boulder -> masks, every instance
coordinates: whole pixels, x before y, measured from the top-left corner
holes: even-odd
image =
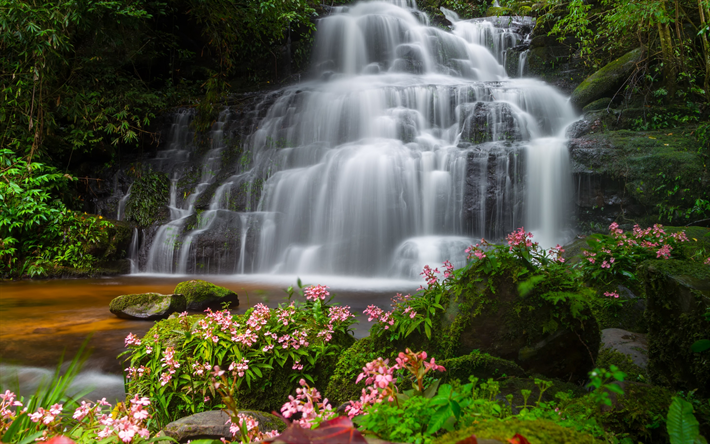
[[[527,372],[568,381],[585,381],[588,373],[593,367],[599,349],[600,335],[598,324],[587,302],[588,294],[569,292],[561,288],[535,289],[524,296],[520,294],[514,271],[510,270],[500,275],[488,277],[471,277],[479,281],[470,284],[465,292],[457,298],[452,298],[442,320],[441,335],[453,338],[448,340],[443,336],[442,342],[451,341],[453,356],[462,356],[477,350],[514,362]],[[549,293],[554,297],[544,296]]]
[[[186,301],[183,295],[177,294],[164,295],[157,293],[138,294],[122,295],[115,298],[110,302],[109,308],[111,312],[119,318],[128,319],[150,320],[165,319],[172,313],[185,311],[186,307]]]
[[[647,302],[646,316],[648,325],[648,336],[649,352],[648,373],[653,383],[666,385],[676,390],[691,390],[696,389],[699,396],[710,396],[710,360],[707,353],[696,353],[691,350],[691,345],[697,340],[710,338],[710,320],[707,315],[710,310],[710,266],[704,264],[700,261],[671,259],[646,261],[638,267],[637,274],[644,283]]]
[[[229,426],[227,422],[230,418],[228,414],[221,410],[213,410],[192,415],[173,422],[167,425],[163,431],[164,435],[174,439],[181,443],[199,439],[213,439],[217,440],[223,438],[227,439],[231,442],[232,438]],[[284,430],[284,424],[275,416],[271,414],[260,412],[247,410],[238,412],[253,416],[259,423],[259,431]]]
[[[634,333],[618,328],[608,328],[601,331],[602,337],[602,341],[601,348],[611,349],[629,357],[634,364],[643,369],[646,369],[648,365],[648,342],[645,334],[638,333]]]
[[[570,101],[576,108],[581,109],[596,100],[606,97],[613,97],[619,88],[624,82],[633,72],[636,68],[636,64],[641,61],[644,55],[644,48],[637,48],[605,66],[584,80],[572,93]]]
[[[208,308],[215,310],[222,309],[223,303],[229,302],[232,309],[239,305],[238,295],[233,291],[202,280],[192,280],[180,283],[175,288],[174,293],[184,295],[187,305],[187,310],[194,311],[202,311]]]

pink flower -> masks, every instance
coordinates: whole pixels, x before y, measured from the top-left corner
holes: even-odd
[[[377,320],[381,317],[384,312],[382,309],[374,305],[369,305],[364,311],[363,313],[367,315],[368,315],[368,322],[371,322],[373,320]]]
[[[705,260],[704,264],[706,265],[710,265],[710,257],[709,257]]]
[[[601,265],[601,268],[604,268],[609,269],[610,267],[610,265],[605,259]]]
[[[132,333],[129,333],[127,337],[125,339],[125,346],[127,347],[131,345],[139,346],[141,345],[141,341],[137,336]]]
[[[310,428],[317,419],[327,420],[337,416],[327,398],[321,400],[322,396],[315,388],[309,387],[304,379],[300,379],[299,383],[303,388],[296,388],[297,397],[289,396],[289,401],[282,406],[281,411],[284,417],[289,418],[297,413],[301,413],[301,418],[293,421],[305,428]]]
[[[318,300],[324,301],[331,294],[327,290],[328,286],[319,285],[316,285],[305,288],[304,292],[306,299],[314,302]]]
[[[608,297],[618,298],[620,297],[618,293],[616,292],[605,292],[604,295]]]
[[[666,260],[670,258],[672,247],[669,245],[663,245],[657,252],[657,258],[663,257]]]

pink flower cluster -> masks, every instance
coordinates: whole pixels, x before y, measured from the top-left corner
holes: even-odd
[[[316,285],[308,287],[303,290],[307,300],[314,302],[318,300],[324,301],[331,294],[327,290],[328,287],[321,285]]]
[[[440,273],[438,269],[431,269],[430,265],[425,265],[422,272],[420,275],[424,276],[425,280],[430,288],[438,283],[438,279],[437,274]]]
[[[253,416],[243,413],[237,413],[237,423],[232,422],[232,418],[225,423],[230,427],[230,431],[235,441],[240,434],[241,442],[249,442],[260,441],[272,438],[279,435],[278,430],[274,430],[266,432],[261,432],[259,429],[259,423]],[[224,438],[222,442],[227,442]]]
[[[258,303],[254,308],[247,321],[247,325],[256,331],[259,331],[262,327],[262,326],[266,325],[271,317],[271,311],[267,306],[262,303]]]
[[[30,420],[36,423],[40,422],[45,425],[49,425],[53,423],[58,415],[60,415],[63,409],[63,404],[54,404],[47,410],[41,407],[40,406],[36,412],[29,415]]]
[[[283,417],[290,418],[299,412],[302,418],[293,421],[304,428],[310,428],[319,421],[331,419],[337,415],[327,399],[321,400],[322,396],[315,387],[311,388],[303,378],[299,382],[302,388],[296,388],[297,397],[289,396],[289,401],[282,406],[281,410]]]
[[[565,251],[558,243],[556,246],[549,249],[548,252],[549,257],[553,260],[560,263],[564,263],[565,261],[564,257],[562,257],[562,255]]]
[[[150,402],[148,398],[136,395],[130,401],[130,409],[124,408],[124,415],[118,414],[117,416],[104,414],[99,418],[99,423],[104,426],[103,430],[97,434],[99,438],[106,438],[115,435],[122,441],[126,443],[132,442],[137,434],[145,439],[149,438],[149,432],[144,423],[150,416],[145,407],[150,406]]]
[[[246,358],[242,358],[242,359],[239,363],[235,362],[232,362],[229,367],[228,370],[234,374],[232,375],[237,375],[240,377],[244,377],[245,373],[249,368],[248,363],[250,362]]]
[[[129,367],[125,369],[127,376],[126,374],[127,379],[131,379],[137,376],[139,378],[143,376],[145,374],[150,374],[151,370],[151,369],[142,365],[141,366],[137,368],[133,367]]]
[[[383,325],[386,330],[393,326],[395,322],[392,311],[385,312],[380,308],[374,305],[370,305],[364,310],[364,314],[368,315],[368,321],[376,320]]]
[[[606,292],[605,291],[604,296],[617,299],[621,296],[616,292]]]
[[[710,265],[710,257],[709,257],[705,260],[704,264],[706,265]]]
[[[491,245],[482,237],[481,241],[474,246],[472,245],[465,249],[465,253],[467,253],[467,260],[471,260],[474,256],[479,260],[486,258],[486,254],[481,247]]]
[[[137,336],[132,333],[128,333],[130,334],[125,338],[125,346],[127,347],[131,345],[139,346],[141,345],[141,341]]]
[[[14,419],[19,415],[27,411],[23,409],[23,405],[16,397],[15,393],[8,390],[6,390],[4,394],[0,394],[0,436],[4,435],[5,431],[9,428]]]
[[[169,383],[176,371],[181,366],[179,362],[174,359],[174,352],[175,352],[173,347],[168,347],[163,353],[163,357],[160,361],[164,363],[160,367],[167,367],[167,371],[162,373],[160,378],[160,382],[161,386],[165,386]]]
[[[289,324],[291,316],[294,314],[296,310],[292,302],[285,310],[280,308],[276,310],[277,320],[285,326]]]
[[[509,234],[506,238],[508,241],[510,251],[513,251],[514,247],[523,246],[530,249],[533,245],[537,246],[538,242],[532,243],[533,234],[529,232],[526,233],[523,227],[522,227],[517,230]]]

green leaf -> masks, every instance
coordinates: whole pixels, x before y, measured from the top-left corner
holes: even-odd
[[[427,434],[433,434],[440,430],[446,421],[452,416],[450,410],[450,406],[447,404],[436,411],[432,417],[429,423],[427,430]]]
[[[693,444],[699,434],[699,423],[693,414],[693,405],[679,397],[674,397],[668,412],[667,425],[667,429],[670,439],[670,444]]]
[[[710,349],[710,339],[700,339],[702,340],[695,341],[691,346],[691,350],[696,353],[700,353]]]

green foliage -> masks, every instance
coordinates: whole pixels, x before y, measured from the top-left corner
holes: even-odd
[[[161,210],[166,206],[169,200],[169,192],[170,184],[166,174],[162,173],[149,171],[141,174],[139,178],[133,183],[130,196],[127,203],[125,216],[127,220],[136,222],[140,226],[146,227],[151,225],[157,221],[160,215]]]
[[[293,389],[293,382],[303,378],[313,383],[324,383],[326,376],[343,350],[353,343],[348,327],[354,322],[346,307],[338,307],[320,300],[307,301],[270,309],[260,303],[241,316],[235,316],[225,310],[203,316],[182,316],[158,322],[141,341],[129,343],[131,348],[125,353],[129,370],[125,380],[128,393],[149,397],[157,406],[155,418],[160,427],[180,417],[220,406],[211,381],[211,373],[216,365],[229,372],[228,388],[239,408],[269,411],[279,408]],[[336,320],[335,313],[342,314]]]
[[[75,179],[41,163],[17,156],[11,149],[2,148],[0,154],[0,273],[21,276],[27,273],[30,277],[46,273],[46,267],[67,266],[79,268],[90,268],[97,260],[86,251],[90,246],[105,240],[110,223],[98,217],[82,215],[68,209],[58,197],[69,182]]]
[[[22,396],[18,399],[25,411],[18,408],[16,412],[17,416],[13,419],[8,428],[0,427],[0,432],[4,432],[0,438],[2,442],[8,443],[33,442],[45,433],[46,427],[41,423],[34,423],[29,416],[40,409],[49,410],[54,404],[62,404],[66,410],[77,407],[79,399],[91,391],[90,389],[70,396],[68,392],[69,387],[81,370],[88,357],[86,350],[87,339],[66,368],[66,370],[62,370],[63,358],[58,364],[50,380],[41,382],[35,393],[26,400]],[[0,385],[0,393],[10,389],[10,387],[4,387]],[[4,427],[7,423],[5,417],[0,424]],[[19,391],[16,386],[14,391]]]
[[[704,438],[700,436],[699,428],[699,424],[693,413],[693,405],[680,397],[674,397],[668,412],[667,428],[671,444],[699,444],[702,442],[708,442]]]
[[[619,370],[616,366],[612,365],[609,369],[595,369],[590,374],[590,380],[588,387],[592,389],[591,398],[596,404],[601,405],[611,406],[612,402],[609,394],[613,393],[617,395],[623,395],[625,391],[615,382],[622,382],[627,375]]]

